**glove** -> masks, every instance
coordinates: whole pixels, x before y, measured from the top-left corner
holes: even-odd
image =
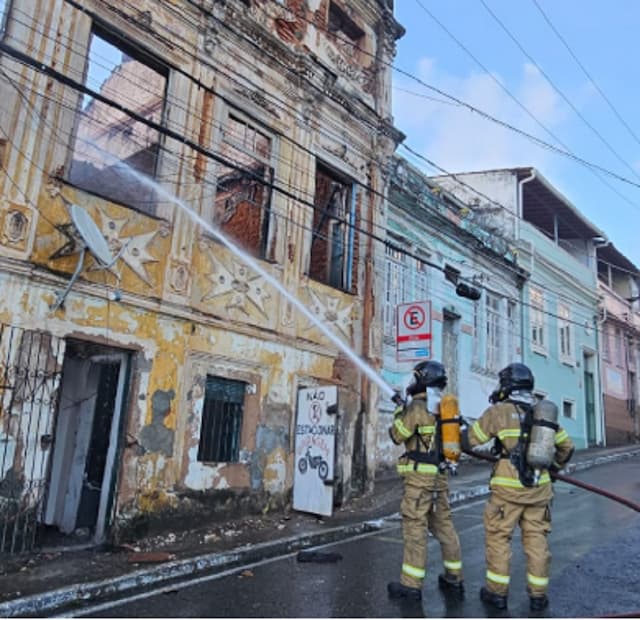
[[[399,406],[394,410],[393,415],[394,418],[400,415],[404,412],[404,406]]]
[[[400,392],[396,391],[391,398],[391,399],[397,406],[401,408],[405,406],[405,402],[400,393]]]

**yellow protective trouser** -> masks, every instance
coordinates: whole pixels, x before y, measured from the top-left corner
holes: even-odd
[[[546,593],[548,585],[551,559],[547,537],[551,529],[551,518],[549,501],[533,504],[523,504],[507,501],[492,494],[486,505],[484,515],[485,538],[487,571],[486,576],[487,588],[492,592],[502,595],[508,594],[512,536],[516,525],[520,525],[523,547],[527,561],[527,583],[530,596],[540,596]]]
[[[405,483],[404,492],[401,507],[403,540],[404,544],[402,569],[400,581],[403,585],[414,588],[422,588],[427,557],[427,527],[441,545],[442,557],[446,572],[461,579],[462,573],[461,551],[458,536],[453,524],[447,490],[439,491]]]

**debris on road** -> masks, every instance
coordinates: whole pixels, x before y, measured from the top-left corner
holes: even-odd
[[[342,555],[338,553],[332,552],[308,551],[299,551],[297,555],[297,562],[331,563],[344,559]]]

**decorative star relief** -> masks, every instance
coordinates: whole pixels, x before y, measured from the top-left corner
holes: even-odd
[[[122,237],[121,232],[130,220],[126,218],[113,218],[100,210],[100,230],[106,241],[114,257],[121,251],[120,259],[148,286],[153,286],[145,267],[147,263],[158,262],[158,260],[150,254],[148,247],[157,233],[157,230],[139,234]],[[85,245],[83,240],[72,222],[56,225],[56,229],[67,239],[66,243],[51,255],[50,260],[79,253]],[[94,264],[87,271],[95,271],[104,269],[88,251]],[[108,269],[119,281],[122,277],[115,269],[115,265]]]
[[[252,275],[248,267],[242,263],[234,261],[230,270],[212,255],[210,255],[214,271],[208,275],[208,279],[213,283],[211,290],[202,297],[202,302],[224,296],[230,296],[226,305],[227,309],[236,308],[248,316],[250,305],[258,310],[264,317],[268,318],[265,303],[271,297],[264,288],[261,276]]]
[[[309,293],[312,300],[312,310],[318,316],[319,320],[338,329],[348,338],[350,337],[351,317],[353,308],[353,304],[348,304],[340,310],[340,299],[328,296],[324,302],[317,292],[310,288],[308,288]]]
[[[122,238],[121,241],[125,248],[121,257],[124,262],[141,279],[150,286],[152,285],[145,267],[146,263],[158,262],[158,259],[154,258],[149,252],[147,248],[157,233],[157,231],[153,231],[145,233]]]

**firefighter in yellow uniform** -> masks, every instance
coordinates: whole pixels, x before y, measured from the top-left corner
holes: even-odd
[[[499,456],[490,480],[491,494],[485,508],[484,517],[486,556],[486,586],[481,589],[480,596],[484,602],[499,609],[506,609],[510,577],[511,540],[515,526],[520,525],[523,546],[527,562],[527,586],[531,611],[541,611],[548,606],[547,590],[549,578],[551,557],[547,537],[551,529],[551,503],[553,492],[548,468],[534,471],[526,462],[528,441],[532,437],[530,421],[536,400],[533,395],[534,379],[530,369],[522,363],[512,363],[499,373],[500,384],[489,399],[493,404],[466,431],[463,425],[463,445],[477,446],[495,438],[494,452]],[[549,469],[558,471],[570,460],[574,447],[567,433],[555,423],[542,422],[551,432],[549,446],[552,461]],[[557,417],[557,407],[548,401],[542,401],[554,408]]]
[[[435,361],[419,363],[413,370],[414,380],[407,388],[407,394],[413,397],[409,405],[398,407],[394,413],[394,422],[389,431],[395,444],[404,444],[406,452],[399,458],[398,471],[404,480],[404,491],[401,503],[402,527],[404,548],[400,581],[388,583],[388,593],[391,598],[421,599],[427,555],[427,527],[440,543],[445,572],[439,576],[439,584],[442,589],[458,596],[463,594],[461,550],[457,533],[453,525],[448,497],[448,475],[442,464],[441,450],[437,447],[437,418],[439,391],[446,386],[447,378],[443,365]],[[432,401],[428,407],[428,391]]]

